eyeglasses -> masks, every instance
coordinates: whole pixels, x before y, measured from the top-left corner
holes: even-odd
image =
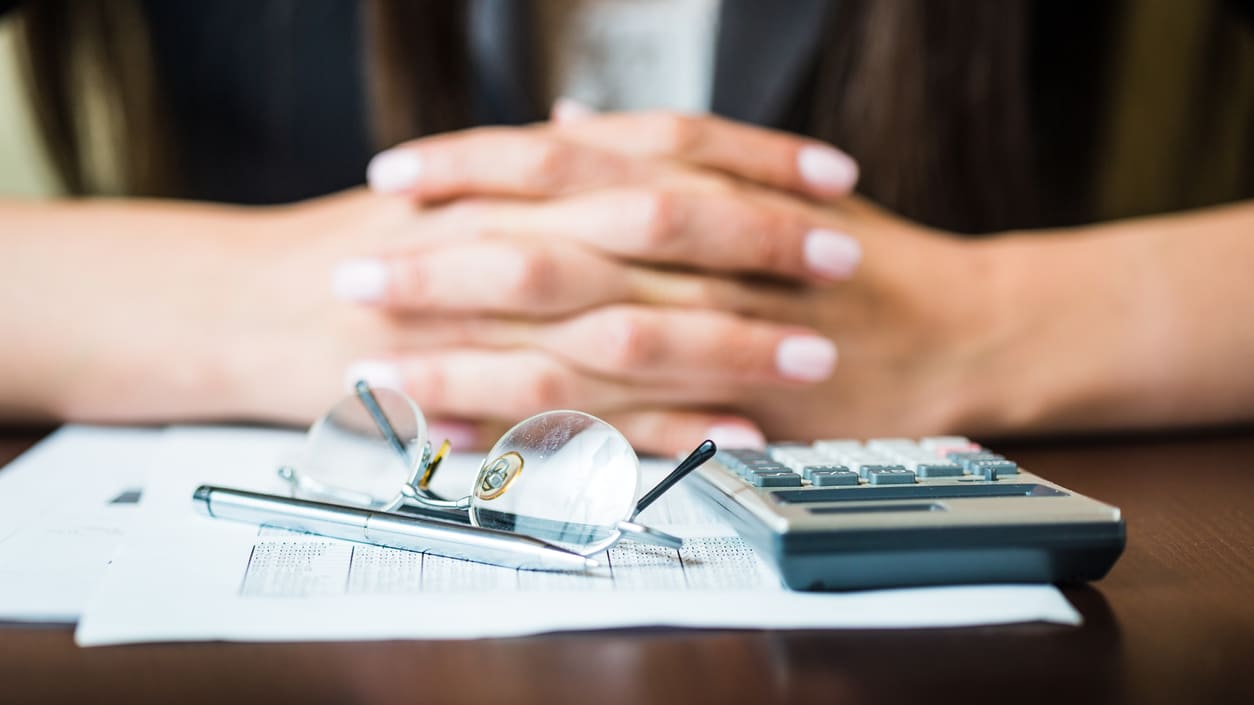
[[[294,497],[391,513],[409,513],[530,537],[587,557],[606,550],[624,538],[678,549],[682,539],[636,522],[636,516],[690,472],[715,455],[715,443],[706,440],[660,482],[642,495],[639,459],[625,436],[605,421],[584,412],[565,410],[541,413],[519,422],[497,441],[479,467],[477,477],[464,496],[448,498],[431,489],[431,482],[452,448],[446,439],[433,453],[424,414],[413,400],[397,390],[372,387],[357,381],[352,394],[341,401],[311,427],[301,462],[278,468]]]

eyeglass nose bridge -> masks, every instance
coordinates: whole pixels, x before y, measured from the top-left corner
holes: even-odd
[[[444,440],[438,450],[433,455],[429,445],[423,446],[419,462],[413,464],[413,469],[400,488],[401,497],[397,501],[398,506],[408,500],[427,506],[441,508],[468,509],[470,500],[468,496],[454,500],[448,499],[430,489],[430,484],[443,460],[448,454],[451,448],[449,441]]]

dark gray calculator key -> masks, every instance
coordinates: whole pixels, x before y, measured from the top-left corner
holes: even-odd
[[[964,475],[964,471],[962,467],[955,463],[937,463],[929,464],[921,463],[915,467],[916,475],[921,479],[930,479],[941,478],[960,477]]]
[[[950,453],[948,456],[949,460],[962,466],[966,472],[971,472],[971,468],[975,463],[980,462],[994,460],[1006,460],[1003,456],[984,451],[978,452]]]
[[[968,460],[989,459],[1000,459],[1004,457],[990,451],[984,450],[979,451],[969,451],[953,452],[947,453],[945,457],[954,462],[961,463]]]
[[[972,475],[978,478],[989,480],[995,480],[1000,476],[1018,474],[1018,468],[1013,462],[1005,461],[999,461],[989,460],[975,463],[971,465],[969,469]]]
[[[859,485],[859,475],[853,471],[847,470],[815,470],[808,478],[814,486],[820,487],[835,486],[855,486]]]
[[[978,458],[965,460],[960,463],[966,472],[973,474],[979,474],[977,468],[982,465],[990,463],[995,463],[1004,462],[1005,459],[1000,457],[992,457],[988,458]]]
[[[999,461],[987,461],[979,463],[980,466],[990,465],[996,467],[996,472],[999,477],[1009,475],[1017,475],[1019,472],[1017,464],[1008,460],[1001,460]]]
[[[745,479],[755,486],[760,487],[801,487],[801,476],[794,472],[789,471],[785,472],[754,472]]]
[[[826,464],[824,465],[810,465],[804,466],[801,472],[804,479],[808,480],[812,479],[811,474],[818,472],[851,472],[849,468],[845,466],[837,464]],[[856,476],[858,474],[852,473]]]
[[[872,471],[888,469],[893,469],[906,470],[905,466],[890,464],[871,464],[859,464],[855,465],[855,469],[863,479],[869,479],[869,475]]]
[[[874,485],[905,484],[914,484],[916,480],[915,473],[901,466],[884,466],[869,469],[866,474],[869,484]]]
[[[746,467],[742,474],[746,476],[756,473],[767,473],[794,472],[792,468],[781,464],[765,464],[761,465],[750,465]]]

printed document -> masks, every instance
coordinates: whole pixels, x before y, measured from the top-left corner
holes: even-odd
[[[119,429],[67,425],[0,472],[0,621],[76,622],[90,592],[95,588],[136,510],[149,464],[161,433],[160,429]]]
[[[275,469],[297,455],[302,434],[273,430],[189,427],[167,429],[156,446],[144,497],[124,543],[87,606],[75,636],[80,645],[180,640],[231,640],[254,641],[500,637],[569,630],[649,626],[728,628],[856,628],[951,626],[1036,621],[1078,624],[1081,617],[1052,586],[967,586],[829,594],[798,593],[785,589],[772,569],[682,483],[640,517],[641,521],[687,539],[680,551],[624,542],[609,552],[603,566],[587,574],[523,571],[209,518],[193,510],[192,492],[205,483],[283,494]],[[436,476],[434,488],[449,497],[469,489],[479,458],[454,454]],[[646,485],[662,476],[670,464],[646,462]]]

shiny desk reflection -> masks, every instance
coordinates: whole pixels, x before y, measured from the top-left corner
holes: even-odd
[[[557,635],[492,641],[271,644],[177,644],[78,649],[69,626],[0,625],[0,703],[358,703],[605,703],[950,702],[1254,703],[1254,430],[1246,429],[1196,435],[995,444],[1030,469],[1073,489],[1121,506],[1129,525],[1128,550],[1109,576],[1095,585],[1064,590],[1087,620],[1081,629],[1035,625],[943,630],[792,632],[638,630]],[[0,463],[6,463],[43,436],[43,432],[0,431]]]

